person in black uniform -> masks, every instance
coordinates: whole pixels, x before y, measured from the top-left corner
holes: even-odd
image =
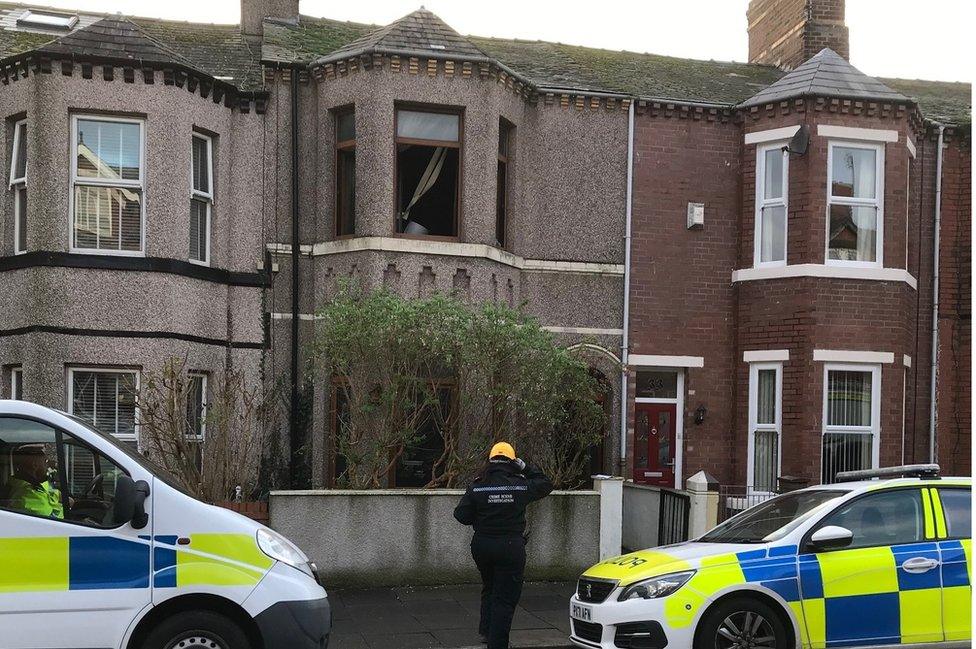
[[[490,649],[508,649],[512,619],[521,594],[526,557],[525,510],[527,505],[548,495],[554,489],[551,481],[538,469],[518,459],[512,446],[504,441],[492,446],[487,467],[468,488],[455,509],[454,516],[460,523],[475,527],[470,549],[483,581],[479,631]]]

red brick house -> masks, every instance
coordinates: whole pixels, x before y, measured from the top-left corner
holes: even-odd
[[[840,470],[935,460],[954,475],[970,473],[971,273],[971,152],[970,115],[912,99],[927,82],[871,79],[845,61],[848,49],[843,0],[752,0],[748,11],[750,62],[776,64],[788,73],[735,107],[637,101],[634,135],[634,176],[627,354],[630,404],[625,475],[644,482],[673,485],[703,468],[724,484],[743,485],[758,493],[773,491],[782,476],[806,483],[829,481]]]

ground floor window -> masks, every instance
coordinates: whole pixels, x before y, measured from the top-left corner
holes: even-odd
[[[822,482],[826,484],[835,482],[837,473],[844,471],[867,469],[878,467],[878,439],[880,432],[880,366],[844,364],[829,365],[825,366],[824,387],[824,419],[822,453]]]
[[[779,476],[781,459],[782,407],[782,363],[753,363],[750,367],[750,386],[748,460],[748,483],[751,491],[773,493],[777,488],[777,480]]]
[[[16,400],[23,400],[23,376],[22,367],[11,367],[10,374],[10,390],[9,394],[11,399]]]
[[[86,421],[103,432],[113,435],[122,440],[133,442],[137,441],[136,393],[138,388],[138,372],[133,370],[69,368],[69,407],[72,414]]]

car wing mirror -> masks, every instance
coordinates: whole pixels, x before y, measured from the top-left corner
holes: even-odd
[[[849,546],[853,540],[853,532],[846,528],[838,526],[829,525],[819,529],[811,535],[808,545],[815,551],[822,551],[843,548]]]
[[[143,529],[148,523],[148,515],[145,510],[145,502],[150,494],[150,485],[144,480],[134,481],[128,475],[123,475],[118,478],[116,487],[113,516],[115,523],[119,524],[130,523],[134,529]]]

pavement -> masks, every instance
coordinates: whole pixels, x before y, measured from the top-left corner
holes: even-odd
[[[333,630],[328,649],[484,649],[477,632],[480,603],[480,585],[472,585],[328,591],[333,613]],[[526,583],[514,619],[510,642],[512,648],[570,648],[569,636],[568,602],[576,586],[572,582],[554,583]]]

